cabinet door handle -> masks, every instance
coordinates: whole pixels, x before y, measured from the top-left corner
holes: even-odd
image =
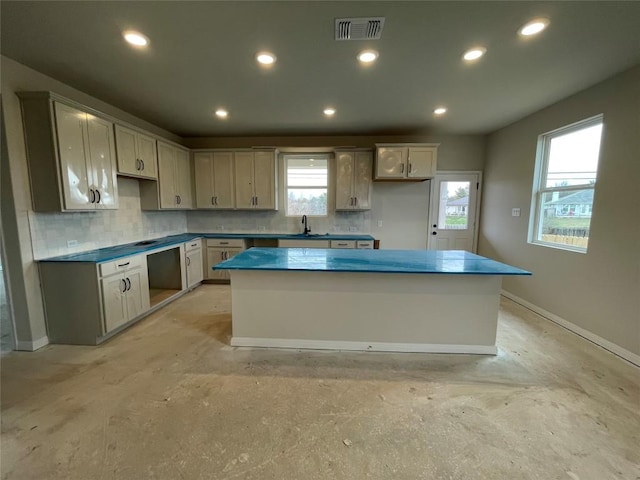
[[[215,197],[213,195],[211,198],[211,204],[214,205],[215,205],[215,199],[214,201]]]
[[[217,199],[218,197],[217,196],[213,197],[215,198],[215,204],[217,207],[218,203]]]
[[[181,196],[179,195],[177,195],[177,202],[179,206],[181,203]]]
[[[130,261],[127,262],[122,264],[118,264],[118,267],[122,267],[126,266],[130,264]]]
[[[187,262],[187,266],[190,266],[191,260],[190,262],[190,257],[186,257]]]
[[[259,198],[257,195],[255,198],[255,204],[257,207],[259,202]]]
[[[354,197],[354,206],[357,206],[358,205],[358,201],[357,197]]]
[[[251,203],[252,206],[255,205],[255,198],[256,197],[252,196]]]
[[[121,279],[121,280],[123,284],[123,288],[121,292],[122,293],[126,292],[126,289],[127,285],[125,279]]]
[[[138,170],[139,172],[140,168],[140,160],[136,158],[136,170]]]
[[[227,245],[230,243],[228,242],[219,242],[220,245]]]
[[[141,159],[140,162],[141,160],[141,170],[144,170],[145,169],[145,165],[144,160]]]
[[[412,164],[410,163],[409,162],[408,173],[411,173],[412,171]]]
[[[95,203],[95,193],[93,189],[89,189],[90,197],[90,203]]]
[[[127,289],[127,291],[131,290],[131,281],[129,277],[126,278],[128,284]]]
[[[404,173],[404,164],[405,163],[401,164],[401,173]]]
[[[101,196],[100,191],[96,189],[95,191],[97,194],[97,198],[96,203],[100,203],[101,201]]]

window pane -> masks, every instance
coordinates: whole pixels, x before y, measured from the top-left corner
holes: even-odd
[[[451,230],[464,230],[468,228],[468,216],[469,196],[470,182],[456,182],[442,181],[440,184],[440,200],[438,224],[438,229]]]
[[[326,159],[308,158],[289,158],[287,161],[287,185],[290,187],[298,187],[302,186],[315,187],[327,187],[328,163]]]
[[[555,136],[550,139],[546,186],[551,187],[595,184],[601,137],[602,123],[566,134]]]
[[[287,194],[288,194],[287,203],[287,215],[294,216],[306,214],[307,215],[327,215],[327,188],[311,189],[289,188]]]
[[[542,201],[540,215],[540,240],[547,242],[586,248],[588,243],[594,189],[590,188],[582,190],[570,191],[557,191],[545,192],[542,196]]]

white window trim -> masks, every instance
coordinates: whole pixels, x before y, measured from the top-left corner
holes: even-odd
[[[288,163],[289,159],[298,159],[302,158],[307,159],[312,159],[323,160],[327,162],[327,181],[325,187],[313,186],[296,186],[290,188],[302,188],[312,190],[316,189],[321,190],[326,190],[327,194],[327,209],[325,215],[314,215],[308,214],[307,217],[312,218],[327,218],[329,215],[329,194],[330,172],[330,163],[331,157],[329,153],[325,154],[306,154],[301,152],[299,153],[287,153],[283,155],[284,168],[283,169],[284,177],[283,181],[284,185],[284,203],[285,217],[294,218],[301,216],[297,214],[293,215],[288,213],[288,194],[289,190],[288,179]]]
[[[597,170],[596,174],[596,182],[592,184],[587,184],[557,187],[545,187],[548,170],[548,163],[550,140],[555,137],[584,129],[597,124],[603,124],[603,138],[604,128],[603,113],[542,134],[538,136],[538,141],[531,202],[530,220],[528,231],[528,243],[535,245],[586,254],[589,247],[581,247],[545,241],[537,237],[541,237],[540,206],[541,199],[544,193],[560,191],[578,191],[590,189],[594,190],[597,182]],[[602,150],[601,142],[599,156]],[[598,171],[600,164],[598,159]],[[591,209],[593,213],[593,203]]]

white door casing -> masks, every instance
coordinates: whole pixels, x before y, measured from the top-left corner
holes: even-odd
[[[471,252],[475,252],[477,248],[477,235],[481,178],[481,172],[473,171],[452,172],[438,172],[431,182],[431,191],[427,248],[433,250],[465,250]],[[468,194],[466,198],[462,194],[464,187],[468,188]]]

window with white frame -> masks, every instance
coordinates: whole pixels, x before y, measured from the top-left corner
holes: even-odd
[[[537,244],[581,252],[587,252],[591,217],[603,125],[602,115],[600,115],[539,136],[536,166],[536,176],[534,180],[531,217],[532,221],[529,234],[529,242]]]
[[[295,155],[285,155],[284,160],[285,164],[286,202],[286,216],[293,216],[306,215],[311,216],[327,216],[328,178],[328,155],[305,155],[297,154]]]

